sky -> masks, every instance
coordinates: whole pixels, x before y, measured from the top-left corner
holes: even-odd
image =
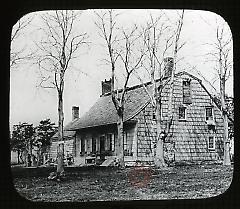
[[[98,31],[94,21],[96,21],[96,16],[92,10],[84,10],[80,17],[80,21],[76,25],[75,32],[88,32],[90,44],[88,48],[83,48],[71,65],[71,69],[67,71],[66,75],[64,95],[64,125],[71,121],[71,112],[72,106],[80,106],[80,116],[84,114],[96,101],[99,97],[101,93],[101,80],[110,79],[111,67],[103,63],[102,59],[107,58],[107,51],[102,38],[98,35]],[[10,130],[14,124],[21,122],[33,123],[36,126],[41,120],[49,118],[57,124],[58,119],[57,110],[57,94],[55,89],[48,90],[37,87],[39,83],[39,70],[37,65],[30,61],[19,65],[10,70]],[[215,76],[213,68],[214,64],[206,60],[206,54],[210,49],[210,45],[206,44],[212,42],[215,38],[216,34],[214,28],[216,25],[216,20],[220,22],[224,22],[223,18],[216,14],[209,11],[185,10],[184,21],[180,41],[186,41],[186,43],[179,53],[179,58],[184,57],[177,65],[178,71],[184,70],[196,75],[192,68],[194,67],[212,82]],[[33,44],[42,38],[43,34],[39,29],[42,25],[40,16],[46,12],[34,12],[36,13],[27,14],[25,18],[32,15],[34,16],[33,20],[24,30],[21,35],[11,46],[11,50],[15,50],[23,48],[27,51],[33,50],[37,47]],[[118,27],[131,28],[133,24],[144,24],[149,17],[150,12],[156,18],[159,14],[159,10],[148,10],[139,9],[135,10],[116,10],[120,14],[118,17]],[[233,77],[227,83],[226,90],[227,94],[233,96]],[[175,20],[176,10],[164,10],[170,19]],[[137,79],[131,78],[129,86],[134,85],[139,83]],[[228,28],[226,21],[226,27]]]

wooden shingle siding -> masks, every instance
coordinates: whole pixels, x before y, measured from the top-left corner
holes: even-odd
[[[151,162],[153,161],[154,151],[153,153],[154,148],[154,144],[156,141],[156,131],[155,122],[153,119],[153,111],[150,103],[134,118],[138,121],[137,132],[137,159],[142,160],[140,161],[144,160],[145,157],[145,161],[149,161]]]
[[[164,143],[164,154],[167,160],[183,161],[187,160],[191,161],[212,160],[222,159],[223,155],[223,122],[222,115],[220,111],[212,100],[209,94],[197,78],[185,72],[175,75],[173,94],[173,119],[169,134]],[[153,110],[148,95],[140,84],[139,86],[132,87],[127,90],[124,112],[124,130],[125,144],[124,150],[131,150],[126,153],[132,152],[132,155],[125,156],[125,161],[131,164],[139,160],[148,163],[153,163],[155,153],[154,153],[156,141],[156,122],[153,116]],[[81,151],[81,145],[85,147],[83,155],[89,155],[92,150],[92,138],[96,138],[96,151],[100,151],[100,137],[112,133],[115,135],[115,146],[117,143],[117,115],[110,93],[100,97],[94,105],[84,116],[69,124],[70,130],[77,130],[76,143],[74,143],[76,156],[79,156]],[[165,130],[167,123],[168,116],[169,84],[166,84],[161,94],[161,129]],[[206,107],[212,107],[215,125],[215,132],[210,131],[206,119]],[[185,93],[188,98],[189,94],[191,101],[184,102],[183,95],[183,80],[190,80],[190,92]],[[215,141],[215,150],[210,150],[208,145],[209,137],[214,137]],[[179,107],[185,108],[185,117],[179,118]],[[146,87],[150,91],[153,89],[149,82]],[[110,154],[116,156],[116,149]]]
[[[171,137],[166,138],[166,142],[174,144],[173,148],[174,150],[174,157],[175,161],[216,160],[220,159],[222,156],[223,124],[222,116],[220,111],[212,101],[208,94],[197,80],[193,79],[191,81],[191,104],[184,104],[186,108],[186,121],[179,121],[179,106],[183,105],[183,85],[182,87],[183,80],[189,78],[187,75],[180,77],[175,77],[173,95],[173,120],[170,132]],[[152,118],[152,107],[150,103],[134,118],[138,121],[137,135],[138,139],[137,144],[137,158],[149,156],[153,161],[154,154],[152,149],[156,141],[156,127]],[[206,123],[205,107],[213,105],[214,117],[216,128],[214,133],[216,145],[215,150],[212,151],[208,150],[208,137],[210,136],[210,132]],[[167,83],[161,95],[162,107],[162,115],[161,128],[165,130],[168,116],[168,100],[169,86]],[[172,150],[168,150],[168,152],[172,152]]]
[[[67,153],[74,155],[74,139],[68,139],[70,140],[65,140],[64,145],[64,154],[66,157]],[[54,159],[55,160],[57,156],[57,153],[58,141],[52,141],[50,148],[49,155],[50,153],[50,158]]]
[[[64,152],[67,154],[68,153],[72,155],[74,154],[74,140],[72,139],[70,140],[65,141],[64,148]]]

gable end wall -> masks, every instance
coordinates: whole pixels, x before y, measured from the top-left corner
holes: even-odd
[[[182,86],[182,82],[184,78],[191,78],[187,75],[183,75],[180,77],[175,78],[173,95],[174,93],[173,105],[174,103],[173,122],[170,131],[170,137],[166,138],[165,149],[168,144],[172,144],[173,150],[169,152],[174,154],[173,160],[178,161],[192,161],[215,160],[223,159],[223,120],[220,111],[212,101],[208,94],[197,80],[191,79],[192,103],[188,105],[183,104],[186,108],[187,117],[186,121],[180,121],[178,117],[178,112],[179,106],[183,105]],[[156,141],[156,124],[152,117],[153,111],[150,103],[133,119],[138,121],[137,128],[137,156],[139,159],[143,159],[147,161],[153,161],[154,151],[154,145]],[[162,129],[165,129],[168,115],[168,99],[169,85],[166,85],[162,94],[162,122],[161,120]],[[213,106],[216,127],[214,132],[212,134],[209,130],[205,120],[205,106]],[[212,151],[208,149],[208,138],[213,135],[215,137],[216,145],[215,150]],[[167,151],[164,156],[167,156],[169,153]]]

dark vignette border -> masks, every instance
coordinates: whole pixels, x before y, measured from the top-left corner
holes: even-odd
[[[1,141],[0,152],[1,169],[0,182],[0,208],[47,208],[51,207],[56,208],[109,208],[113,209],[136,208],[174,208],[172,209],[192,208],[196,209],[201,208],[207,208],[211,209],[218,208],[239,208],[240,204],[240,198],[237,197],[240,195],[239,176],[239,155],[237,151],[239,147],[238,137],[239,133],[237,129],[238,119],[239,88],[238,78],[240,73],[238,72],[239,66],[238,56],[240,58],[239,51],[240,6],[237,0],[220,1],[198,0],[150,0],[146,1],[140,0],[136,1],[124,0],[117,0],[113,1],[105,0],[50,0],[46,1],[40,0],[36,1],[30,0],[20,1],[6,1],[2,7],[1,16],[1,45],[0,49],[1,61],[1,90],[1,126],[0,137]],[[235,158],[233,182],[228,190],[223,194],[214,198],[194,200],[175,200],[153,201],[100,202],[80,203],[36,203],[28,201],[20,196],[15,192],[12,180],[10,163],[9,134],[9,103],[10,73],[9,69],[10,37],[12,27],[19,18],[25,14],[37,11],[55,9],[96,9],[98,8],[139,8],[189,9],[206,10],[214,12],[222,16],[228,23],[231,29],[233,35],[234,51],[234,92],[235,104],[234,108],[236,112],[235,117]]]

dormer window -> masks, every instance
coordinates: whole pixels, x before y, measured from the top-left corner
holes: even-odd
[[[187,80],[183,80],[183,104],[190,104],[192,103],[191,92],[191,80],[189,79],[185,79]]]

